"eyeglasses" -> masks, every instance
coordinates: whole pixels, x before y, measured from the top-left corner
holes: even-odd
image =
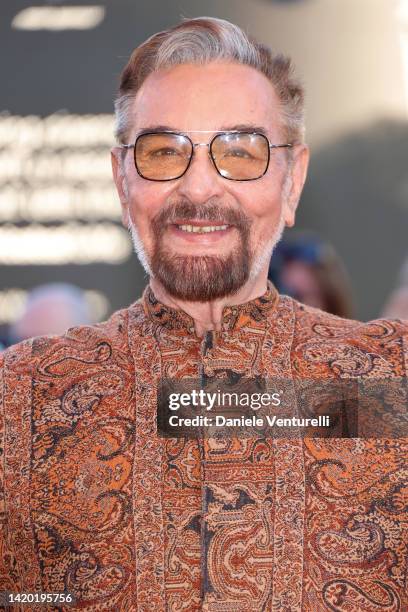
[[[168,181],[180,178],[186,173],[191,163],[195,148],[202,146],[208,147],[210,159],[219,175],[229,180],[242,181],[247,181],[259,179],[265,174],[268,168],[270,159],[270,150],[280,148],[292,148],[294,144],[272,144],[263,133],[233,131],[216,133],[209,143],[194,143],[187,135],[169,131],[143,133],[136,137],[135,144],[125,144],[120,146],[127,149],[134,148],[134,159],[136,170],[142,178],[153,181]]]

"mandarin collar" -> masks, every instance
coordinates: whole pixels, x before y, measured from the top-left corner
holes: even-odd
[[[243,304],[228,306],[223,309],[221,330],[224,332],[245,331],[261,331],[265,329],[268,316],[276,306],[279,296],[277,290],[269,280],[267,290],[262,296]],[[143,293],[142,302],[146,316],[152,321],[168,330],[181,335],[190,334],[195,334],[194,320],[191,316],[182,310],[176,309],[163,304],[155,296],[149,284]]]

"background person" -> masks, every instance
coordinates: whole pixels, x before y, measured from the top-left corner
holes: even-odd
[[[51,283],[34,288],[28,294],[22,314],[9,328],[8,341],[10,345],[32,337],[54,334],[61,334],[69,328],[74,326],[91,324],[92,319],[89,307],[84,292],[79,288],[73,285],[65,283]]]
[[[382,316],[389,318],[408,319],[408,258],[403,265],[400,272],[398,284],[389,297],[384,307]]]
[[[268,276],[281,293],[289,295],[303,303],[315,307],[344,318],[353,318],[352,295],[350,281],[344,266],[333,246],[322,240],[315,235],[303,232],[288,237],[284,236],[275,249],[270,263]]]

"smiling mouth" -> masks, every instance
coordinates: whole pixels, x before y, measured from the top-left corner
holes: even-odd
[[[231,226],[226,224],[224,225],[202,225],[180,224],[176,224],[177,229],[190,233],[207,233],[227,230]]]

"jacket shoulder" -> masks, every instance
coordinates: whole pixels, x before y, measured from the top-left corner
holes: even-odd
[[[126,353],[128,346],[128,328],[129,312],[138,308],[138,302],[130,307],[117,311],[107,320],[99,324],[70,327],[63,335],[52,335],[35,337],[10,347],[0,355],[0,368],[8,371],[12,370],[19,373],[28,375],[37,370],[40,364],[52,356],[56,361],[64,359],[63,355],[76,356],[85,363],[89,362],[89,358],[98,360],[113,352],[118,353]]]
[[[391,335],[406,338],[408,337],[408,321],[380,318],[365,322],[352,319],[347,319],[334,315],[313,307],[305,305],[290,298],[293,305],[294,315],[296,326],[298,331],[307,334],[323,333],[325,331],[327,336],[361,337],[384,338]]]
[[[330,370],[332,374],[348,377],[365,376],[375,377],[406,376],[408,367],[408,321],[381,319],[363,322],[341,318],[292,300],[295,320],[292,349],[295,362],[316,369]]]

